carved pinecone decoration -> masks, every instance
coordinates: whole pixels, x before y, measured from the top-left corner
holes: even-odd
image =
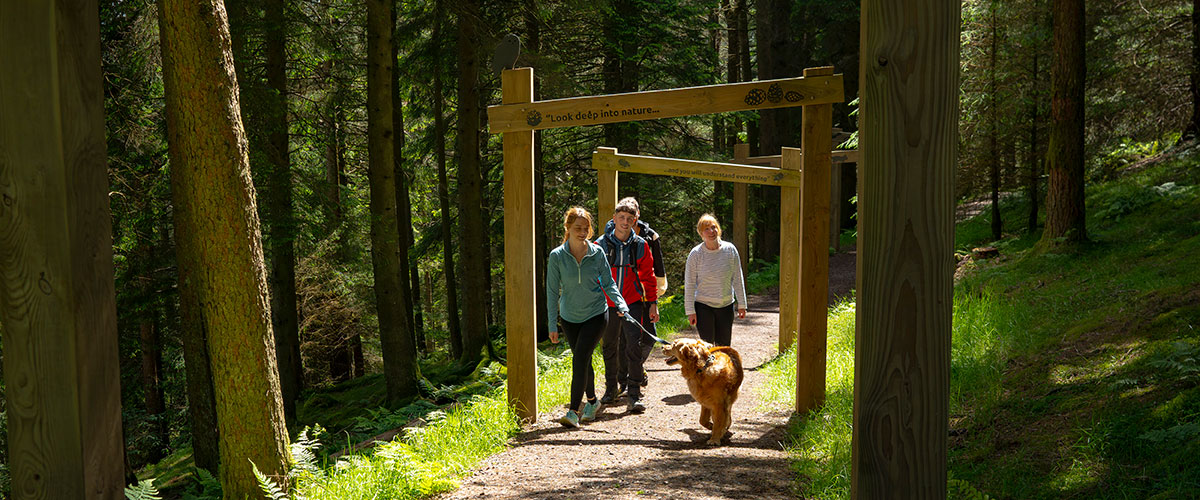
[[[800,93],[795,91],[788,91],[785,96],[786,100],[790,102],[797,102],[803,100],[804,96]]]
[[[763,90],[759,89],[752,89],[746,96],[744,100],[748,105],[755,106],[761,104],[766,99],[766,94]]]
[[[767,93],[767,99],[772,103],[779,103],[784,96],[784,93],[781,87],[777,83],[771,85]]]
[[[537,126],[542,120],[541,113],[535,110],[531,110],[527,115],[527,124],[531,126]]]

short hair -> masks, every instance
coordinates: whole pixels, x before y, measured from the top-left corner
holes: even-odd
[[[569,233],[569,228],[577,219],[582,218],[586,220],[588,224],[588,239],[590,240],[594,234],[594,226],[592,216],[587,210],[582,207],[575,206],[567,209],[564,215],[564,220],[563,225],[564,231],[563,242],[567,241]]]
[[[640,212],[640,205],[634,197],[625,197],[618,202],[618,205],[622,205],[627,204],[632,206],[634,210]]]
[[[697,222],[696,229],[701,235],[703,230],[710,226],[716,227],[718,237],[720,237],[722,233],[720,224],[712,214],[703,214]]]
[[[621,212],[625,212],[637,217],[641,214],[639,212],[638,203],[632,197],[628,197],[621,200],[616,206],[614,210],[614,214]]]

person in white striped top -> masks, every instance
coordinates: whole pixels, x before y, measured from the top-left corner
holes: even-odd
[[[699,220],[695,228],[704,241],[692,249],[687,260],[685,270],[685,310],[690,324],[696,327],[702,340],[717,345],[731,345],[732,325],[734,317],[734,305],[736,300],[738,318],[745,318],[747,301],[738,251],[734,245],[720,239],[721,229],[715,217],[706,213]]]

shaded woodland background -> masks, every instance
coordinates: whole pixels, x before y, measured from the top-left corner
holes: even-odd
[[[394,3],[393,135],[400,246],[404,328],[426,364],[453,366],[467,376],[481,359],[504,356],[504,288],[500,135],[488,135],[486,106],[499,103],[499,77],[492,69],[492,49],[505,34],[518,33],[524,44],[517,66],[533,66],[538,100],[799,76],[806,67],[830,65],[845,76],[847,98],[857,95],[859,2],[847,0],[400,1]],[[362,1],[230,0],[226,3],[263,232],[284,401],[290,423],[302,393],[383,371],[373,268],[368,168],[367,15]],[[125,435],[128,465],[135,469],[193,444],[201,467],[206,453],[193,411],[188,332],[181,326],[157,7],[147,0],[102,0],[100,13]],[[960,142],[956,190],[960,202],[1020,191],[1045,200],[1045,159],[1050,117],[1051,7],[1049,0],[970,0],[963,3]],[[1134,158],[1175,141],[1193,118],[1193,2],[1181,0],[1091,2],[1086,13],[1085,178],[1105,180]],[[736,142],[749,142],[753,156],[799,145],[799,108],[543,131],[535,152],[540,260],[561,240],[560,213],[571,204],[595,209],[596,179],[589,165],[593,148],[612,145],[623,153],[727,161]],[[679,287],[687,250],[699,241],[692,228],[699,214],[712,211],[731,230],[732,184],[700,180],[628,175],[621,178],[620,195],[638,197],[646,220],[662,235],[669,283]],[[778,189],[753,187],[750,214],[752,269],[778,258]],[[847,134],[856,131],[852,104],[834,105],[834,125]],[[1026,227],[1035,232],[1042,217],[1035,202]]]

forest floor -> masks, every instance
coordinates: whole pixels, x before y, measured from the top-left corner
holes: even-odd
[[[627,413],[624,399],[601,410],[595,421],[570,430],[556,423],[565,407],[541,415],[510,442],[510,449],[486,459],[474,473],[463,480],[461,488],[438,497],[442,500],[486,498],[559,499],[687,498],[694,499],[764,498],[799,498],[798,487],[783,447],[790,410],[762,408],[757,392],[766,375],[756,369],[777,354],[778,298],[775,291],[750,297],[746,319],[735,319],[732,345],[740,352],[746,372],[733,413],[732,435],[719,448],[704,444],[711,433],[698,425],[699,407],[691,397],[678,368],[667,366],[659,349],[655,349],[646,365],[650,380],[642,395],[648,409],[641,415]],[[855,256],[853,248],[830,257],[830,303],[848,294],[854,286]],[[695,330],[683,330],[678,336],[696,338]],[[602,380],[596,391],[603,394]]]

